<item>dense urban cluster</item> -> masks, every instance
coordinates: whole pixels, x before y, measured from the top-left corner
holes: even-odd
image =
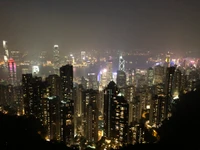
[[[1,63],[1,69],[5,71],[6,77],[1,77],[0,92],[0,97],[1,111],[5,114],[14,114],[20,116],[34,116],[39,121],[46,131],[44,137],[46,141],[57,141],[62,142],[70,147],[79,148],[90,148],[107,149],[111,148],[116,149],[129,144],[148,143],[153,143],[159,141],[160,137],[157,131],[161,127],[164,120],[171,117],[174,105],[177,103],[180,96],[194,90],[199,83],[200,73],[200,61],[195,58],[172,58],[173,53],[168,52],[160,59],[149,57],[145,62],[154,62],[152,66],[146,69],[131,68],[132,61],[129,61],[129,67],[127,67],[127,61],[124,56],[133,54],[118,53],[111,56],[106,52],[104,57],[99,58],[89,55],[87,55],[85,51],[81,51],[79,60],[75,55],[71,54],[67,57],[61,58],[58,45],[54,45],[52,60],[36,62],[37,61],[21,61],[18,56],[19,52],[15,51],[10,54],[7,46],[7,42],[3,40],[3,47],[5,51],[4,59]],[[87,72],[87,76],[80,74],[75,76],[74,72],[80,68],[84,70],[87,67],[93,66],[99,62],[103,62],[104,67],[100,67],[97,72],[91,70]],[[41,74],[41,67],[49,67],[47,73]],[[113,72],[113,68],[116,64],[114,62],[117,58],[117,72]],[[145,53],[137,53],[137,56],[149,55],[149,52]],[[44,55],[40,55],[39,58],[44,59]]]

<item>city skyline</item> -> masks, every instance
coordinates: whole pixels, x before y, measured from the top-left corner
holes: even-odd
[[[198,40],[200,37],[199,22],[200,12],[200,1],[190,0],[112,0],[102,1],[86,0],[82,1],[56,0],[0,0],[0,18],[2,22],[0,26],[0,72],[0,126],[1,136],[0,145],[8,149],[25,148],[27,144],[29,149],[62,149],[94,149],[101,150],[122,149],[140,146],[164,145],[185,145],[198,146],[198,136],[199,118],[198,113],[199,107],[200,77],[200,44]]]
[[[92,1],[88,0],[75,2],[59,0],[60,1],[51,0],[35,1],[31,0],[27,1],[21,0],[17,1],[9,0],[10,1],[0,0],[0,19],[3,20],[0,26],[0,41],[5,40],[9,42],[9,49],[33,52],[48,51],[52,51],[53,45],[57,44],[61,47],[60,52],[75,51],[82,49],[121,49],[125,50],[140,49],[150,49],[156,51],[171,50],[176,52],[190,50],[198,51],[200,45],[198,41],[199,37],[199,20],[200,12],[198,9],[200,5],[199,1],[191,0],[193,1],[185,0],[179,1],[174,0],[164,1],[153,0],[150,2],[146,0],[141,1],[137,0],[128,1],[115,1],[111,0],[107,1]]]

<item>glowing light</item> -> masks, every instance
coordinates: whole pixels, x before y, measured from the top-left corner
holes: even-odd
[[[146,109],[150,109],[150,105],[148,105],[147,104]]]
[[[4,39],[3,44],[4,49],[7,49],[7,40],[6,42]]]
[[[103,73],[106,73],[107,71],[107,69],[103,69]]]
[[[33,66],[32,69],[32,73],[34,74],[38,74],[39,72],[39,66]]]

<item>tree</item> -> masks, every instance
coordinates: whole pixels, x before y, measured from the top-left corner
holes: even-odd
[[[169,120],[165,120],[162,125],[158,132],[160,136],[160,140],[159,144],[173,144],[185,146],[192,146],[196,147],[200,145],[199,139],[200,131],[199,129],[200,125],[200,89],[198,88],[186,94],[180,96],[180,99],[176,106],[176,111],[173,112],[172,116]]]
[[[0,113],[0,143],[1,149],[15,150],[18,149],[24,150],[27,149],[46,149],[50,150],[57,149],[61,150],[68,149],[65,145],[56,143],[48,142],[42,139],[41,135],[39,134],[40,128],[41,127],[33,116],[32,117],[28,117],[24,116],[23,117],[7,115]]]

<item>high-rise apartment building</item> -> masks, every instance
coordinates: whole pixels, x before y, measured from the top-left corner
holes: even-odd
[[[73,92],[73,66],[71,65],[65,65],[60,68],[61,86],[61,101],[63,102],[61,108],[62,113],[61,116],[61,127],[62,131],[61,132],[63,131],[63,135],[62,139],[65,143],[70,145],[72,141],[72,138],[74,138],[74,126],[73,122],[74,116],[74,107]]]
[[[112,81],[108,84],[108,85],[106,89],[104,91],[104,120],[105,122],[104,126],[105,132],[105,136],[110,140],[116,140],[120,143],[127,143],[128,137],[127,139],[128,129],[128,116],[129,110],[128,112],[129,107],[127,102],[123,96],[121,96],[121,94],[118,89],[117,85]]]
[[[59,47],[58,45],[54,45],[54,52],[53,50],[54,54],[54,74],[55,74],[59,75],[60,61]]]
[[[87,105],[86,108],[86,121],[85,134],[86,138],[88,141],[89,142],[97,142],[98,138],[98,116],[99,110],[98,112],[97,104],[99,97],[99,92],[95,90],[88,90],[87,92],[88,100],[89,100]]]

